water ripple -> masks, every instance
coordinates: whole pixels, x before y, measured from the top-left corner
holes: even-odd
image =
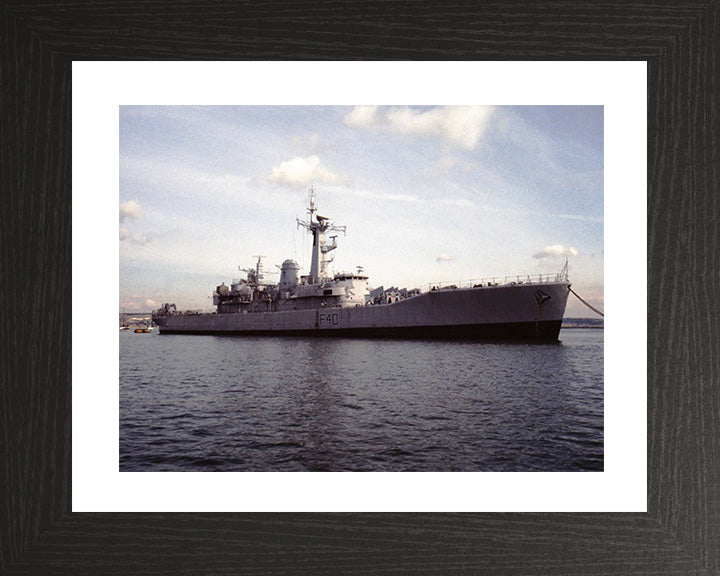
[[[120,470],[125,471],[552,471],[602,470],[604,465],[603,390],[603,334],[601,330],[563,330],[561,345],[545,346],[518,344],[282,338],[232,338],[120,334]]]

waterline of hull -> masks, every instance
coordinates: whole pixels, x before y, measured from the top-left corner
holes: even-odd
[[[496,324],[474,324],[443,326],[424,326],[367,328],[342,328],[331,330],[250,330],[182,330],[162,329],[161,334],[185,334],[235,336],[286,336],[319,337],[417,339],[466,340],[508,340],[531,341],[557,341],[561,325],[561,320],[510,323]]]

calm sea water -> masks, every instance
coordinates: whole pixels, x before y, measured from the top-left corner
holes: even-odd
[[[559,344],[393,341],[355,339],[226,337],[120,333],[120,471],[603,471],[603,329],[562,329]]]

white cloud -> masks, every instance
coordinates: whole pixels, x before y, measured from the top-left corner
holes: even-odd
[[[438,204],[439,203],[446,206],[475,209],[479,207],[476,204],[469,200],[465,198],[443,198],[438,200]]]
[[[292,138],[292,143],[294,147],[308,151],[318,151],[321,147],[321,143],[320,136],[314,132],[312,135],[306,136],[294,135]]]
[[[367,127],[371,125],[375,122],[376,116],[377,106],[368,106],[364,105],[362,106],[355,106],[352,111],[345,116],[345,123],[348,125],[358,127]]]
[[[467,149],[473,149],[484,133],[493,111],[493,107],[485,106],[449,106],[435,108],[425,112],[421,112],[408,107],[390,109],[386,116],[388,125],[392,130],[406,134],[435,135],[442,137],[453,145]]]
[[[145,302],[145,306],[147,307],[154,308],[158,305],[157,304],[154,300],[150,299],[147,299]]]
[[[119,232],[119,238],[121,242],[127,240],[131,240],[133,235],[131,231],[128,229],[124,227],[120,227]]]
[[[393,107],[379,114],[377,106],[356,106],[345,117],[345,124],[352,127],[368,128],[372,126],[383,126],[388,130],[404,134],[417,135],[434,135],[442,138],[454,146],[466,149],[473,149],[483,135],[494,110],[492,106],[455,106],[437,107],[426,111],[422,111],[408,107]]]
[[[316,154],[305,158],[297,157],[283,162],[278,166],[272,167],[272,174],[268,175],[268,180],[279,183],[293,186],[306,185],[316,182],[320,182],[331,185],[346,185],[350,182],[346,176],[335,174],[320,164],[320,159]]]
[[[142,211],[140,206],[137,201],[131,200],[120,205],[120,209],[119,216],[121,222],[129,218],[133,219],[137,219],[141,215]]]
[[[583,215],[563,214],[559,214],[559,217],[564,219],[580,221],[599,223],[604,221],[603,217],[598,217]]]
[[[126,299],[122,299],[121,297],[120,302],[120,307],[124,310],[122,311],[127,311],[128,309],[132,311],[136,311],[140,308],[138,304],[136,302]]]
[[[245,202],[265,203],[266,199],[260,194],[256,193],[260,182],[251,176],[240,175],[231,173],[199,170],[177,161],[160,161],[128,155],[123,158],[121,164],[121,183],[127,186],[142,186],[150,192],[156,194],[161,193],[163,200],[179,204],[191,200],[205,197],[208,190],[212,190],[218,205],[227,206],[228,201],[234,203],[240,198]],[[222,203],[218,200],[222,196]]]
[[[358,190],[353,190],[352,193],[354,196],[383,201],[389,201],[411,203],[416,203],[420,201],[418,197],[414,195],[392,193],[381,191],[372,191],[365,189],[360,189]]]
[[[447,173],[454,167],[458,164],[458,159],[453,156],[444,156],[438,160],[434,166],[432,173],[437,176],[443,175]]]
[[[141,236],[136,236],[132,231],[125,227],[120,226],[119,231],[119,236],[120,242],[129,242],[133,244],[144,246],[153,241],[154,237],[152,234],[145,235]]]
[[[436,262],[438,263],[452,261],[456,259],[455,257],[449,254],[445,253],[442,253],[436,257]]]
[[[543,248],[545,249],[533,255],[534,258],[539,259],[562,257],[576,256],[580,253],[573,247],[569,247],[567,248],[561,245],[554,245]]]

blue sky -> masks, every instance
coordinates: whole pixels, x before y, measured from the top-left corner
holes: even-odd
[[[310,245],[306,232],[296,227],[295,217],[305,218],[309,186],[314,185],[319,212],[348,227],[346,235],[339,235],[333,270],[351,270],[362,264],[373,286],[419,287],[438,282],[457,282],[493,276],[558,272],[568,256],[573,287],[589,302],[603,310],[603,204],[603,108],[599,106],[422,106],[120,106],[120,309],[146,311],[172,301],[182,309],[213,309],[210,295],[215,285],[243,276],[236,268],[253,266],[255,254],[263,254],[267,271],[287,258],[295,258],[307,273]],[[594,315],[571,297],[566,316]]]

